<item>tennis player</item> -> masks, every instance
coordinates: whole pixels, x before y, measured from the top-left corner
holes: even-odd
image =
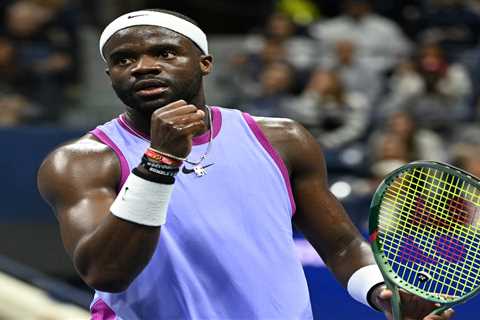
[[[106,27],[100,38],[100,50],[115,92],[126,107],[125,113],[93,130],[76,141],[60,147],[49,155],[40,168],[38,178],[39,189],[56,213],[65,247],[81,277],[97,292],[91,305],[92,319],[103,319],[313,319],[306,280],[292,240],[292,222],[304,233],[339,281],[355,299],[389,316],[390,291],[386,290],[369,248],[327,186],[325,164],[321,150],[310,134],[298,124],[286,119],[256,118],[236,110],[206,105],[202,79],[212,71],[213,62],[205,34],[193,20],[178,13],[160,10],[144,10],[129,13],[117,18]],[[405,294],[404,299],[406,319],[422,319],[434,308],[433,304]],[[451,319],[453,310],[440,315],[425,317],[430,320]]]

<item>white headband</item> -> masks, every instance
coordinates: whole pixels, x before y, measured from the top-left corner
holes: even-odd
[[[202,50],[204,54],[208,54],[208,42],[205,34],[199,27],[188,21],[168,13],[153,11],[144,10],[140,11],[136,11],[125,14],[117,18],[108,25],[104,30],[101,35],[99,43],[99,47],[102,58],[106,60],[103,54],[103,48],[107,41],[117,32],[128,27],[145,25],[163,27],[169,29],[185,36],[195,43]]]

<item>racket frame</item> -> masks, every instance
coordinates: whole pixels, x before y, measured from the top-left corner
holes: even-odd
[[[396,179],[399,175],[414,168],[429,168],[439,170],[455,176],[475,186],[480,190],[480,180],[464,170],[455,167],[445,163],[434,161],[414,161],[394,170],[386,176],[377,188],[373,196],[370,207],[369,222],[369,228],[370,242],[375,260],[384,278],[387,288],[392,291],[393,295],[391,300],[392,312],[395,320],[402,320],[401,308],[400,289],[427,300],[440,304],[440,307],[433,310],[431,314],[439,314],[457,304],[465,302],[477,294],[480,290],[480,286],[460,298],[451,302],[447,302],[433,296],[421,295],[413,289],[402,285],[399,280],[400,278],[392,269],[386,259],[380,241],[377,236],[379,219],[380,207],[385,193],[391,182]]]

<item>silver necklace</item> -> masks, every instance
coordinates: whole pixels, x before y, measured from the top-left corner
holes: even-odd
[[[205,152],[200,156],[199,160],[195,161],[190,160],[185,158],[185,162],[193,166],[193,170],[197,177],[201,177],[205,175],[206,175],[207,172],[205,168],[201,164],[206,158],[209,153],[212,144],[214,131],[212,117],[212,113],[211,109],[208,105],[204,105],[208,113],[208,116],[210,128],[209,139],[207,147]]]

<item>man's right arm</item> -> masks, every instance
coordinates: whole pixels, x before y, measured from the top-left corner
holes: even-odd
[[[41,194],[54,210],[60,225],[61,236],[65,247],[82,279],[90,286],[100,291],[119,292],[124,291],[148,263],[155,250],[159,237],[160,227],[152,227],[134,223],[118,218],[110,213],[110,207],[117,196],[117,189],[120,178],[120,167],[118,159],[111,149],[90,137],[86,137],[76,142],[59,148],[53,152],[45,159],[38,172],[38,186]]]
[[[159,170],[150,170],[142,162],[125,181],[121,196],[117,195],[121,169],[118,159],[110,148],[91,137],[86,137],[74,143],[61,147],[48,156],[40,168],[38,175],[38,185],[40,193],[52,207],[57,215],[64,245],[80,275],[87,284],[100,291],[117,292],[124,291],[149,262],[155,250],[159,238],[160,226],[165,223],[168,205],[172,189],[170,174],[178,169],[178,164],[173,167],[159,159],[173,154],[173,159],[186,157],[191,152],[193,135],[205,132],[207,128],[204,119],[205,113],[181,99],[156,110],[151,116],[151,148],[160,158],[152,160]]]

